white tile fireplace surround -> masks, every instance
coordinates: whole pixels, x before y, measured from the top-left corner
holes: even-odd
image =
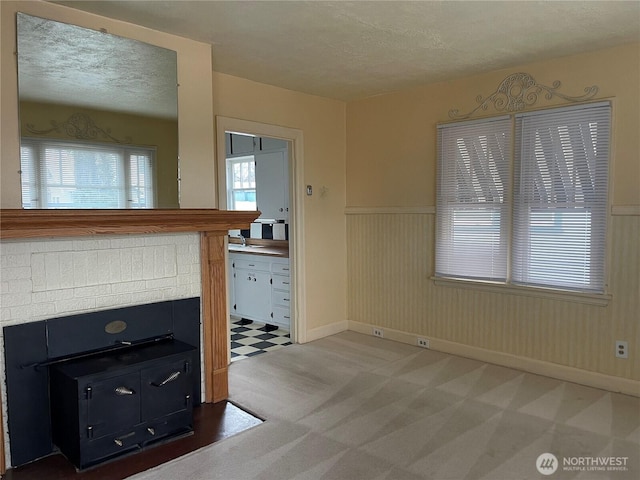
[[[7,418],[4,354],[4,341],[1,327],[51,318],[133,305],[201,296],[200,234],[196,233],[170,233],[166,234],[122,235],[103,235],[95,237],[83,237],[1,240],[0,245],[0,368],[2,395],[2,409],[5,431]],[[8,464],[10,445],[5,435],[5,456]]]

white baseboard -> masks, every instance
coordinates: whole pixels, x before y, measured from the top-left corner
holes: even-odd
[[[549,377],[615,392],[640,397],[640,382],[634,380],[602,374],[562,365],[490,350],[416,334],[409,333],[355,321],[348,321],[348,330],[371,335],[373,328],[381,328],[384,332],[384,338],[408,344],[417,346],[417,337],[429,338],[431,350],[452,354]]]
[[[300,343],[304,343],[316,340],[342,332],[348,330],[348,323],[345,319],[344,321],[337,322],[327,325],[308,330],[307,330],[305,339]]]

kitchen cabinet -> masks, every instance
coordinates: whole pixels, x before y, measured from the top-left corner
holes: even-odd
[[[256,167],[256,189],[257,207],[261,212],[260,219],[271,219],[288,221],[289,217],[289,192],[288,157],[286,151],[276,151],[268,153],[260,153],[255,155]]]
[[[233,281],[235,302],[234,307],[235,313],[243,318],[266,322],[269,320],[271,298],[271,282],[270,262],[260,261],[261,257],[257,256],[240,254],[233,260],[234,277]]]
[[[291,292],[290,285],[290,279],[289,262],[276,262],[272,263],[271,268],[272,275],[271,280],[271,300],[272,306],[271,311],[272,323],[283,326],[288,329],[290,328],[290,314],[291,310],[290,305]]]
[[[232,133],[226,133],[225,137],[226,139],[226,152],[227,156],[252,155],[256,149],[257,145],[259,150],[260,139],[257,137]]]
[[[257,137],[227,132],[225,135],[226,145],[226,153],[227,157],[243,155],[250,155],[261,152],[267,152],[287,149],[287,141],[279,139],[267,137]]]
[[[261,137],[259,140],[259,145],[260,151],[284,150],[287,149],[287,142],[288,141],[269,137]]]
[[[290,329],[291,296],[290,281],[290,264],[288,258],[238,253],[229,253],[231,277],[230,288],[230,311],[232,315],[264,323],[273,324],[286,329]]]

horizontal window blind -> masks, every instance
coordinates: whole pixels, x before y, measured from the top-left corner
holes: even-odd
[[[125,183],[128,187],[128,208],[153,208],[157,203],[155,196],[156,189],[154,188],[155,182],[155,171],[153,167],[153,157],[147,149],[135,150],[127,149],[125,152],[125,165],[127,165]]]
[[[509,116],[489,120],[439,125],[438,130],[438,166],[436,242],[436,276],[445,277],[505,281],[507,274],[509,218],[510,172],[511,124]]]
[[[524,285],[552,287],[589,292],[603,292],[605,280],[605,253],[609,149],[611,110],[609,102],[516,115],[516,124],[514,215],[514,226],[512,260],[512,282]]]
[[[154,152],[152,148],[131,147],[65,142],[48,139],[23,138],[21,144],[21,168],[23,208],[153,208],[155,204]]]

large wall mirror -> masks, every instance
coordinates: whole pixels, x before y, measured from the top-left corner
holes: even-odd
[[[178,118],[177,107],[177,55],[175,51],[102,32],[24,14],[17,14],[18,76],[21,147],[21,179],[23,208],[179,208]]]

